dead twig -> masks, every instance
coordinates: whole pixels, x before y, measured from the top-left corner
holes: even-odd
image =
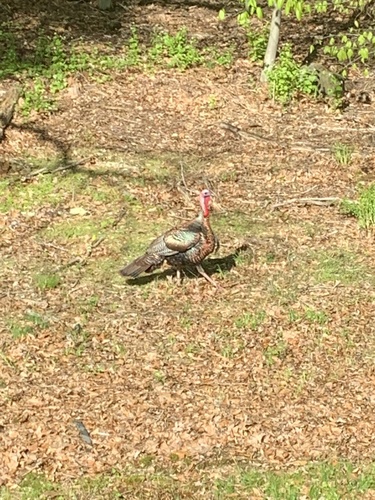
[[[273,209],[289,205],[295,203],[299,205],[309,205],[326,206],[330,206],[338,204],[341,200],[341,198],[331,197],[324,198],[295,198],[278,203],[273,205],[272,208]]]
[[[98,238],[95,242],[89,245],[85,254],[83,257],[78,257],[80,256],[75,257],[65,264],[57,269],[57,271],[60,271],[69,267],[71,267],[76,264],[85,265],[87,265],[86,264],[94,249],[98,247],[105,239],[105,237],[103,236]]]
[[[194,191],[188,187],[185,178],[184,171],[184,167],[182,162],[180,162],[180,172],[182,183],[185,188],[187,192],[195,194],[194,193]]]
[[[48,167],[44,167],[40,169],[32,171],[32,172],[25,177],[22,177],[23,180],[27,180],[33,177],[44,174],[52,174],[74,168],[87,162],[92,158],[90,156],[89,158],[85,158],[74,162],[70,162],[66,164],[61,165],[53,169],[51,169]]]
[[[126,214],[127,213],[126,209],[122,209],[119,213],[114,221],[113,220],[112,227],[114,228],[119,224]]]
[[[280,139],[274,139],[269,137],[265,137],[254,133],[248,132],[243,131],[238,127],[231,124],[227,122],[221,122],[220,125],[221,128],[228,130],[234,134],[246,139],[254,139],[258,140],[272,143],[277,145],[283,148],[287,148],[292,151],[303,151],[330,152],[332,148],[326,147],[322,147],[312,143],[308,142],[290,142]]]
[[[66,248],[56,245],[52,243],[44,242],[39,242],[39,245],[43,247],[44,248],[52,248],[60,251],[67,252],[69,251]]]
[[[221,122],[220,125],[221,128],[228,130],[234,134],[244,138],[250,138],[254,139],[273,143],[277,143],[277,141],[273,139],[259,135],[254,133],[246,132],[242,130],[238,127],[231,124],[227,122]]]

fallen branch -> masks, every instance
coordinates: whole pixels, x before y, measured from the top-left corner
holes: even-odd
[[[330,206],[335,205],[341,201],[341,198],[331,197],[327,197],[323,198],[295,198],[282,202],[275,204],[271,207],[273,209],[289,205],[295,203],[301,205],[309,205],[326,206]]]
[[[220,128],[228,130],[235,135],[239,135],[241,137],[246,138],[250,138],[263,141],[274,143],[278,142],[271,138],[265,137],[262,136],[254,133],[246,132],[242,130],[238,127],[231,124],[227,122],[221,122],[220,124]]]
[[[74,168],[87,162],[92,158],[90,156],[89,158],[85,158],[74,162],[70,162],[59,166],[53,169],[51,169],[48,167],[44,167],[40,169],[32,171],[26,178],[22,179],[27,180],[38,175],[47,174],[52,174]]]
[[[329,152],[332,150],[328,147],[323,147],[312,143],[299,141],[300,142],[288,142],[281,139],[274,139],[270,137],[266,137],[253,133],[244,131],[238,127],[231,124],[227,122],[220,122],[220,128],[228,130],[232,133],[246,139],[254,139],[258,140],[272,143],[281,147],[285,150],[287,148],[292,151],[314,151],[322,153]]]

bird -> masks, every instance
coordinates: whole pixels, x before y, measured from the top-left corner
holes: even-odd
[[[200,263],[209,255],[219,249],[220,244],[210,225],[210,215],[212,200],[211,192],[207,189],[203,189],[200,193],[199,198],[201,210],[198,216],[188,223],[182,226],[173,228],[155,239],[151,243],[144,254],[130,263],[120,271],[121,275],[135,278],[144,272],[149,273],[160,267],[165,262],[177,270],[177,277],[180,278],[180,270],[187,266],[195,266],[199,274],[203,276],[206,280],[214,286],[218,287],[217,283],[205,272]]]

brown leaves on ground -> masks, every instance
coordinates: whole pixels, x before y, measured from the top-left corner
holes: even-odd
[[[80,171],[86,173],[91,193],[72,190],[57,207],[49,201],[27,211],[11,207],[1,215],[0,366],[0,483],[13,483],[32,470],[43,471],[51,478],[64,479],[118,469],[149,456],[164,463],[187,458],[195,463],[210,458],[240,459],[281,467],[315,459],[344,457],[355,461],[372,459],[374,443],[374,412],[373,239],[359,231],[356,221],[344,217],[336,207],[289,206],[271,211],[272,203],[302,196],[353,196],[363,165],[372,166],[375,158],[366,129],[371,129],[373,107],[353,107],[341,116],[319,104],[300,104],[285,112],[271,102],[257,83],[249,87],[250,64],[239,58],[232,69],[195,69],[184,73],[122,74],[104,85],[86,83],[74,97],[65,96],[59,113],[37,119],[26,127],[10,128],[1,152],[10,157],[26,153],[42,157],[61,152],[61,145],[77,154],[89,150],[95,158]],[[216,293],[200,278],[188,276],[181,287],[164,279],[127,284],[117,272],[130,256],[128,250],[133,232],[145,243],[157,235],[157,228],[189,217],[193,197],[184,184],[194,191],[207,184],[213,187],[222,211],[212,218],[222,243],[220,259],[232,254],[243,243],[251,244],[231,269],[217,276],[223,289]],[[125,208],[125,214],[116,227],[107,224],[101,244],[94,247],[92,233],[68,236],[58,232],[58,224],[98,223],[115,218]],[[338,142],[353,144],[357,153],[349,166],[339,166],[328,149]],[[272,138],[277,144],[236,136],[219,127],[222,121],[234,123],[242,129]],[[31,196],[40,178],[25,181],[19,196]],[[92,440],[93,447],[82,439],[74,420],[81,420]],[[114,199],[100,201],[91,192],[112,189]],[[47,286],[49,273],[59,273],[60,281]],[[78,175],[70,172],[56,176],[56,190],[65,175]],[[300,151],[287,149],[285,143],[300,144]],[[54,240],[48,240],[48,228],[56,230]],[[47,273],[46,282],[37,282],[40,273]],[[66,267],[75,256],[86,258]]]

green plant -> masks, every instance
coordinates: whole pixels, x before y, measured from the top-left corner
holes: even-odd
[[[300,67],[293,57],[290,44],[286,44],[281,50],[278,62],[267,73],[269,88],[271,95],[275,100],[283,104],[289,103],[297,92],[310,95],[317,95],[318,91],[317,78],[315,74],[306,67]]]
[[[239,318],[237,318],[235,322],[235,326],[238,328],[244,328],[248,327],[253,330],[257,329],[264,321],[266,317],[266,315],[265,311],[259,311],[255,313],[250,313],[246,312],[242,314]]]
[[[267,366],[272,366],[274,363],[276,358],[282,359],[285,355],[287,351],[288,347],[284,340],[280,339],[275,345],[271,345],[266,348],[264,352],[264,354]]]
[[[230,359],[234,357],[235,351],[235,350],[232,345],[229,344],[229,343],[222,347],[221,354],[224,358],[226,358]]]
[[[317,323],[321,325],[323,325],[327,323],[329,319],[328,315],[323,311],[317,311],[313,309],[310,308],[305,310],[305,317],[308,321]]]
[[[22,110],[24,115],[28,115],[32,110],[49,112],[56,109],[55,94],[68,87],[68,76],[79,71],[85,71],[92,77],[98,72],[138,65],[140,60],[140,50],[138,36],[134,27],[125,49],[125,56],[114,54],[107,54],[99,53],[97,49],[90,50],[77,44],[71,46],[66,39],[58,35],[50,37],[40,33],[35,42],[34,50],[25,56],[17,50],[15,38],[8,32],[0,31],[0,43],[8,47],[0,58],[0,77],[15,75],[25,80]],[[101,74],[100,80],[106,80],[105,75]]]
[[[187,31],[184,27],[174,35],[171,35],[167,33],[160,33],[155,35],[153,41],[152,46],[148,53],[150,60],[156,63],[160,63],[165,59],[167,59],[167,67],[176,68],[183,70],[203,62],[203,57],[198,50],[193,42],[188,40]]]
[[[49,326],[47,319],[38,313],[33,311],[28,311],[18,320],[14,319],[7,321],[8,328],[13,338],[19,338],[27,335],[39,330],[43,330]]]
[[[300,316],[298,312],[292,309],[289,309],[288,314],[288,318],[290,323],[297,322],[300,318]]]
[[[33,279],[35,286],[41,290],[46,290],[53,289],[59,286],[61,280],[59,275],[52,273],[46,273],[42,272],[44,273],[39,273],[35,275],[34,275]]]
[[[217,98],[215,94],[211,94],[208,99],[208,107],[211,109],[216,109],[217,107]]]
[[[233,62],[233,55],[234,49],[231,47],[221,52],[215,47],[207,47],[202,51],[202,55],[205,60],[205,62],[208,67],[213,67],[217,65],[222,66],[229,67]]]
[[[333,153],[336,160],[338,164],[344,165],[346,166],[350,164],[352,157],[353,150],[352,146],[338,142],[334,145],[333,149]]]
[[[332,251],[325,251],[317,252],[313,255],[317,262],[316,261],[315,279],[319,282],[324,282],[331,281],[335,282],[339,281],[343,283],[360,283],[365,278],[368,273],[367,269],[358,259],[358,255],[343,249],[339,249]]]
[[[267,45],[268,36],[265,30],[260,31],[253,31],[249,29],[247,35],[249,47],[249,57],[251,61],[259,61],[263,60],[266,51]]]
[[[363,228],[367,229],[375,225],[375,182],[366,188],[362,190],[358,201],[348,200],[343,200],[340,207],[343,212],[354,217],[358,218],[359,224]]]
[[[155,381],[159,383],[164,384],[165,382],[166,377],[164,373],[163,372],[159,370],[155,370],[153,374],[154,378]]]
[[[332,33],[328,40],[324,37],[317,37],[310,46],[310,52],[315,52],[322,47],[325,54],[341,63],[346,62],[354,67],[358,63],[365,64],[375,57],[375,34],[373,30],[368,28],[367,18],[373,15],[371,11],[372,5],[371,0],[335,0],[331,1],[323,0],[268,0],[268,6],[280,9],[286,17],[293,13],[298,21],[312,14],[322,15],[328,13],[333,16],[339,16],[346,19],[348,28],[344,32]],[[239,0],[244,7],[237,17],[238,24],[248,29],[250,25],[250,18],[255,15],[261,20],[264,15],[264,2],[257,0]],[[226,12],[224,8],[219,11],[219,20],[225,20]],[[347,72],[346,67],[343,74]],[[361,27],[362,23],[366,28]]]
[[[37,327],[41,328],[39,329],[44,329],[48,327],[49,325],[49,321],[44,317],[38,313],[33,311],[30,311],[25,313],[25,319]]]
[[[375,34],[371,31],[361,31],[360,29],[359,20],[354,21],[355,27],[350,27],[347,33],[340,33],[335,37],[331,36],[328,44],[324,46],[323,51],[326,54],[337,59],[341,63],[346,62],[356,66],[359,62],[363,64],[374,58],[375,52]],[[313,51],[313,47],[309,50]]]
[[[132,26],[131,31],[131,35],[128,41],[127,47],[126,62],[128,66],[136,66],[139,64],[140,60],[140,54],[139,39],[136,28]]]
[[[15,321],[13,321],[9,323],[9,330],[11,334],[14,339],[21,338],[33,332],[33,327],[30,325],[25,325]]]

